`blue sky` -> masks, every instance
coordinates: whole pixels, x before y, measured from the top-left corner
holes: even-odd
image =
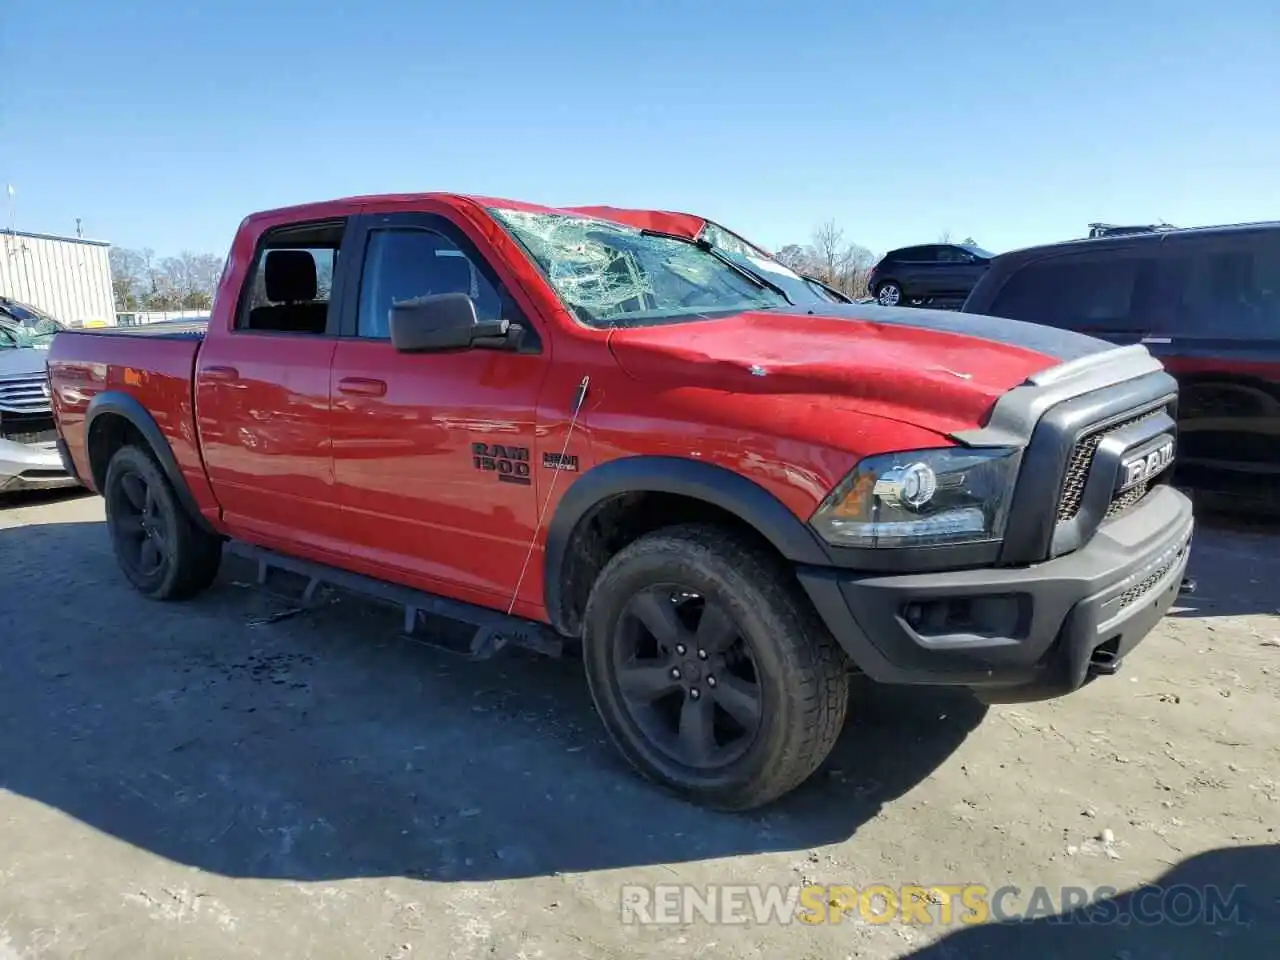
[[[358,193],[440,189],[510,196],[553,204],[600,203],[681,209],[709,216],[768,247],[806,240],[818,223],[834,217],[850,238],[876,250],[936,239],[944,229],[997,250],[1082,235],[1089,221],[1203,223],[1280,218],[1280,5],[1273,0],[1077,0],[1071,3],[993,0],[837,3],[665,0],[610,2],[227,0],[190,5],[156,0],[9,0],[0,32],[0,184],[15,184],[18,228],[70,234],[79,216],[87,234],[125,246],[222,252],[243,215],[255,209]]]

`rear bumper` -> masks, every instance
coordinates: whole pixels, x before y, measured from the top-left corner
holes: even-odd
[[[28,445],[0,439],[0,492],[12,492],[21,490],[42,489],[76,486],[79,482],[74,473],[68,472],[57,445]]]
[[[861,670],[874,680],[890,683],[974,686],[987,701],[1045,699],[1071,692],[1098,674],[1114,672],[1122,658],[1153,629],[1176,599],[1188,558],[1194,523],[1189,499],[1168,486],[1155,489],[1132,511],[1099,529],[1085,546],[1069,554],[1028,568],[995,568],[914,575],[861,577],[829,568],[799,568],[796,573],[829,629]]]

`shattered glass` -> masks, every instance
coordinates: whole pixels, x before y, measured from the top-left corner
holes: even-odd
[[[702,317],[712,312],[720,313],[776,307],[786,303],[784,298],[752,281],[701,247],[681,240],[652,235],[613,222],[575,215],[492,208],[491,212],[528,251],[564,303],[585,323],[599,327]]]
[[[773,259],[770,254],[716,223],[707,221],[699,233],[699,237],[723,252],[747,258],[755,258],[769,261]]]

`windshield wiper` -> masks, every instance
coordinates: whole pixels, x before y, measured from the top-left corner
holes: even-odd
[[[639,232],[644,236],[650,236],[673,240],[694,246],[708,253],[760,288],[775,292],[791,305],[795,303],[781,287],[769,280],[744,267],[725,255],[708,242],[701,239],[692,239],[676,234],[650,229],[643,229]]]

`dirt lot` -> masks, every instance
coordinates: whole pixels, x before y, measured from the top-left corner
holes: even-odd
[[[350,600],[272,623],[253,623],[285,605],[249,586],[233,563],[212,592],[183,606],[140,600],[116,573],[96,497],[37,497],[0,505],[0,960],[22,957],[611,958],[845,958],[1011,956],[1106,958],[1280,956],[1280,534],[1203,529],[1192,554],[1200,586],[1118,674],[1059,702],[984,709],[963,693],[860,689],[848,729],[827,769],[783,804],[747,818],[706,813],[669,798],[635,778],[603,741],[576,664],[515,657],[476,665],[398,638],[396,614]],[[1134,889],[1145,883],[1244,886],[1243,914],[1221,925],[1033,923],[1010,927],[845,922],[824,924],[629,926],[620,920],[621,884],[804,884],[965,884]]]

